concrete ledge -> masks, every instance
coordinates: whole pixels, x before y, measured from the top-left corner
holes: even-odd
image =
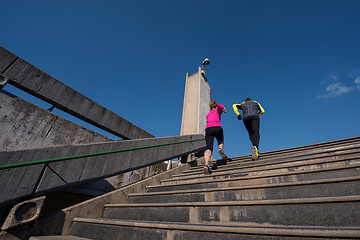
[[[84,144],[25,150],[0,152],[0,156],[3,165],[74,156],[79,156],[117,150],[127,150],[104,155],[93,155],[71,159],[66,161],[58,161],[45,164],[26,166],[1,170],[0,181],[4,186],[0,191],[0,205],[10,204],[23,198],[71,187],[77,185],[106,178],[176,158],[183,155],[202,150],[205,146],[204,135],[193,135],[144,139],[112,142],[91,144]],[[17,191],[17,189],[22,189],[22,191]]]

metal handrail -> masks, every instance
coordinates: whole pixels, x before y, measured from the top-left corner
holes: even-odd
[[[134,148],[115,150],[103,152],[86,154],[82,155],[69,156],[65,157],[48,159],[42,160],[32,161],[30,162],[20,163],[5,165],[0,166],[0,170],[1,170],[20,167],[27,166],[36,165],[46,163],[61,161],[64,161],[79,158],[90,157],[95,156],[104,155],[121,152],[138,150],[143,149],[172,145],[190,142],[201,141],[206,139],[197,139],[195,140],[190,140],[178,142],[176,142],[161,144],[147,146]]]

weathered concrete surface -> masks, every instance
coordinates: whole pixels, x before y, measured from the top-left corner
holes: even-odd
[[[93,131],[83,127],[20,98],[0,89],[0,151],[12,151],[64,145],[107,142],[112,142],[113,140]],[[98,195],[132,183],[161,172],[164,169],[158,169],[158,165],[152,166],[129,172],[97,182],[81,186],[81,189],[76,189],[77,193],[89,194],[93,195],[97,192]],[[1,158],[0,165],[2,165]]]
[[[109,142],[112,142],[113,140],[93,131],[83,127],[33,104],[11,94],[6,91],[0,89],[0,151],[10,151],[41,148],[63,145]],[[81,189],[72,189],[72,192],[90,195],[99,195],[132,183],[161,172],[164,169],[158,169],[158,165],[155,165],[115,176],[104,180],[81,186]],[[2,159],[0,159],[0,165],[3,165]]]
[[[93,239],[84,238],[73,236],[37,236],[29,238],[29,240],[91,240]]]
[[[0,151],[8,151],[64,145],[103,142],[109,142],[113,140],[95,132],[76,124],[48,111],[0,89]]]
[[[15,151],[8,151],[0,152],[1,165],[4,165],[42,160],[54,158],[58,158],[118,150],[141,148],[137,150],[125,151],[110,154],[77,158],[69,160],[29,166],[0,170],[0,181],[4,187],[0,191],[0,205],[10,204],[18,200],[51,191],[54,191],[85,183],[102,179],[169,160],[194,152],[203,150],[205,146],[204,136],[199,134],[182,136],[133,140],[121,141],[105,143],[87,144],[54,147]],[[150,145],[155,147],[148,148]]]
[[[1,229],[2,230],[7,230],[19,225],[27,223],[32,221],[36,219],[40,216],[42,208],[44,204],[45,200],[45,196],[42,196],[37,198],[22,202],[14,206],[11,210]]]
[[[199,71],[192,75],[186,74],[186,81],[184,97],[183,108],[182,122],[181,129],[181,135],[196,134],[205,134],[206,120],[206,115],[209,111],[209,103],[211,99],[211,90],[209,85],[201,73],[201,69],[199,66]]]
[[[145,192],[146,186],[160,184],[162,180],[170,178],[174,175],[190,168],[189,163],[181,166],[148,178],[133,184],[126,186],[122,188],[78,204],[52,213],[42,217],[34,222],[6,232],[0,232],[0,240],[27,240],[31,236],[69,234],[72,223],[72,219],[75,217],[101,217],[103,211],[103,207],[105,204],[120,203],[128,203],[128,194],[136,192]],[[203,158],[198,161],[203,162]]]
[[[159,232],[166,231],[164,239],[264,239],[360,239],[360,215],[359,206],[360,200],[358,184],[359,176],[358,163],[348,161],[342,163],[344,168],[351,167],[358,171],[351,174],[358,179],[347,187],[339,182],[351,180],[340,178],[343,174],[336,170],[317,163],[317,170],[324,172],[333,172],[332,176],[319,174],[316,178],[302,179],[298,177],[273,179],[264,184],[244,176],[242,182],[238,182],[237,186],[243,186],[239,193],[244,194],[244,198],[231,199],[232,195],[224,194],[222,199],[209,198],[202,202],[196,201],[179,203],[179,197],[168,198],[166,203],[160,203],[128,204],[106,204],[104,208],[114,208],[109,216],[104,209],[104,214],[97,218],[74,218],[70,234],[95,239],[113,239],[115,235],[120,239],[159,239]],[[344,148],[358,149],[358,145],[351,141],[344,145],[331,144],[326,146],[322,144],[315,147],[297,148],[306,151],[301,154],[294,149],[265,153],[259,161],[250,161],[249,155],[230,160],[231,165],[251,163],[253,175],[257,175],[259,170],[266,165],[271,166],[281,174],[286,171],[293,175],[294,169],[287,166],[290,161],[310,161],[311,165],[323,153],[335,159],[344,154]],[[190,170],[182,171],[181,175],[191,172],[202,182],[217,181],[212,179],[200,180],[203,174],[198,167]],[[208,193],[213,191],[224,190],[230,186],[225,185],[215,187],[203,186],[198,192]],[[271,196],[267,193],[268,183],[278,187],[281,198]],[[290,182],[293,186],[306,185],[307,190],[293,189],[289,193],[290,188],[283,188],[285,182],[288,187]],[[314,169],[298,168],[299,174],[304,174]],[[258,192],[247,194],[244,190],[258,188]],[[351,154],[348,158],[358,162],[358,155]],[[164,179],[159,182],[165,187],[171,181]],[[322,194],[311,185],[319,184]],[[152,220],[147,222],[135,221],[129,219],[141,219]],[[222,164],[213,174],[224,170]],[[153,192],[158,195],[165,193],[163,190]],[[178,192],[192,188],[188,185]],[[173,174],[172,178],[176,177],[177,181],[179,174]],[[228,176],[227,181],[232,181],[232,176]],[[147,186],[146,189],[160,185],[153,185]],[[306,160],[299,156],[308,155]],[[100,214],[101,208],[94,207]],[[331,182],[333,186],[322,184]],[[180,225],[178,221],[187,221]],[[242,170],[239,170],[236,174],[241,174]],[[184,232],[178,235],[179,230]],[[294,197],[294,191],[298,191]],[[107,220],[105,216],[112,218]],[[124,199],[120,197],[120,202]],[[161,220],[167,222],[157,222]]]
[[[37,68],[3,48],[0,46],[0,73],[9,79],[9,84],[21,89],[51,104],[57,108],[102,129],[111,133],[124,139],[137,139],[154,137],[153,135],[136,126],[107,109],[81,94]]]
[[[155,203],[133,204],[119,204],[105,205],[103,218],[108,219],[138,220],[143,221],[166,222],[182,222],[198,224],[214,223],[223,224],[250,223],[280,225],[295,226],[303,226],[334,227],[338,226],[349,227],[356,227],[360,225],[360,196],[341,196],[339,197],[310,198],[269,200],[232,201],[214,202]]]

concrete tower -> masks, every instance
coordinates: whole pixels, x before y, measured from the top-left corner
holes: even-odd
[[[197,134],[205,134],[206,120],[206,115],[209,111],[209,103],[211,99],[211,89],[206,78],[204,69],[199,66],[198,72],[192,75],[186,74],[186,81],[184,98],[181,131],[180,135]]]

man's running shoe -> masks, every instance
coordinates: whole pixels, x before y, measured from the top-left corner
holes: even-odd
[[[251,148],[252,154],[252,160],[259,160],[257,159],[261,156],[260,155],[256,146],[252,146]]]
[[[205,175],[207,175],[211,174],[212,171],[211,170],[209,166],[207,165],[205,165],[203,170]]]
[[[222,157],[222,159],[227,159],[228,158],[224,151],[223,151],[221,147],[218,151],[218,152]]]

